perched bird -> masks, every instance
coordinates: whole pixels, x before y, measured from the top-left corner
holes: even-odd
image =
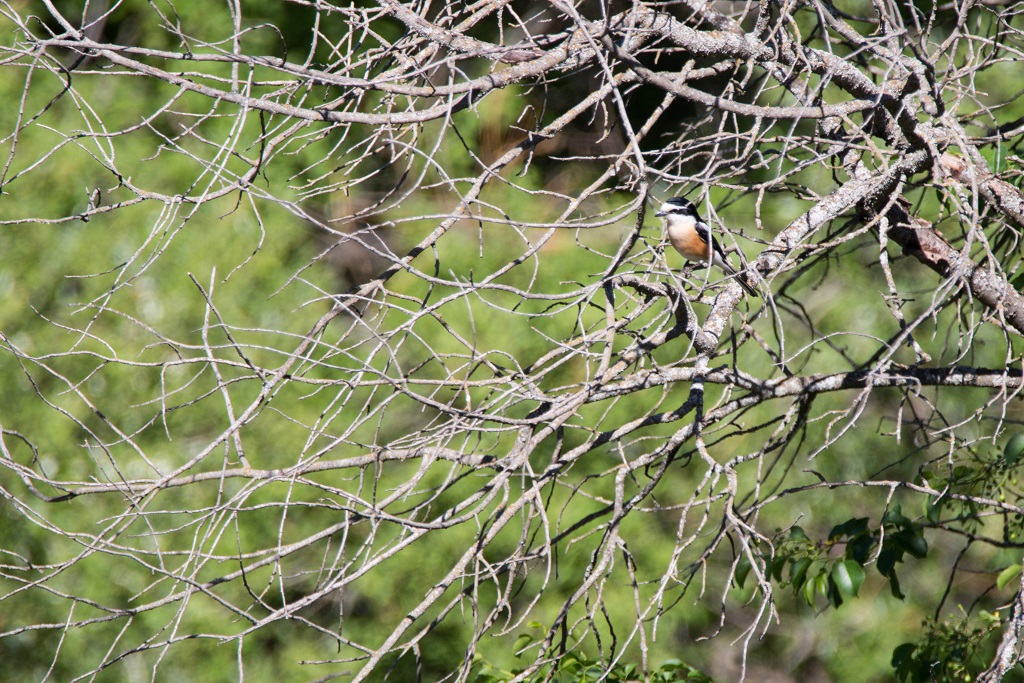
[[[733,276],[747,293],[757,297],[757,293],[746,280],[744,276],[736,272],[727,261],[725,253],[711,233],[710,227],[700,217],[693,203],[681,196],[666,200],[655,215],[662,218],[671,244],[684,258],[706,264],[710,262],[721,269],[728,276]]]

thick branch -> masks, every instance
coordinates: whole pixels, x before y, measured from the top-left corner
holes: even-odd
[[[897,202],[889,208],[886,217],[889,222],[889,237],[902,246],[905,253],[913,256],[943,277],[954,278],[962,282],[975,299],[987,306],[994,314],[1003,318],[1019,334],[1024,335],[1024,297],[999,273],[971,261],[969,257],[956,249],[927,221],[910,215],[903,205]]]

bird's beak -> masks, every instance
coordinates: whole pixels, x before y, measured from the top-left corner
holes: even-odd
[[[666,211],[658,210],[660,211],[656,211],[654,215],[657,217],[661,217],[667,214],[667,212]]]

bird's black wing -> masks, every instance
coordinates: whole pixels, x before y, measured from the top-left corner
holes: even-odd
[[[712,247],[712,258],[715,254],[727,264],[728,262],[724,251],[716,238],[712,235],[711,230],[708,224],[701,220],[697,220],[695,224],[695,230],[698,235],[705,244],[711,243]]]
[[[697,219],[694,224],[694,228],[697,234],[705,244],[712,243],[716,245],[716,251],[721,251],[717,247],[717,245],[711,233],[710,227],[703,220]]]
[[[748,283],[745,274],[739,274],[732,268],[724,251],[718,242],[711,233],[710,227],[703,221],[698,219],[695,224],[695,230],[697,234],[705,244],[711,243],[713,261],[716,255],[720,261],[720,265],[727,275],[735,275],[738,282],[747,293],[758,297],[757,291]]]

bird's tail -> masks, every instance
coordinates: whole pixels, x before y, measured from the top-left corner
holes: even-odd
[[[729,276],[734,278],[749,295],[757,297],[760,296],[757,290],[749,282],[745,271],[743,272],[738,272],[726,263],[726,267],[722,270]]]
[[[734,278],[749,295],[759,297],[758,291],[751,285],[745,272],[737,272],[725,258],[723,254],[715,253],[713,259],[713,263],[719,267],[727,276]]]

